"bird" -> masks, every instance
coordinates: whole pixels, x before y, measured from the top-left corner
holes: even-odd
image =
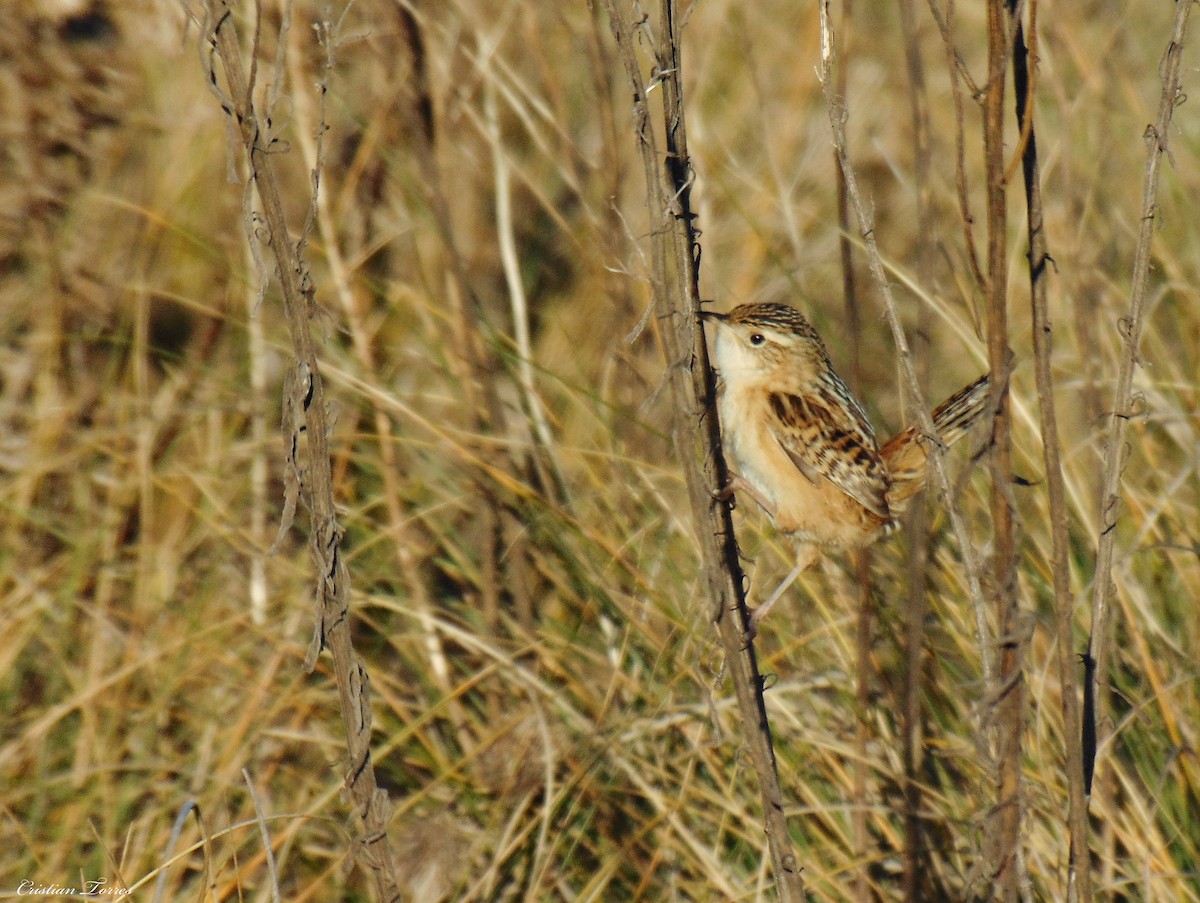
[[[910,499],[926,484],[929,446],[933,440],[947,447],[963,437],[986,410],[990,381],[987,373],[943,402],[932,413],[936,441],[910,426],[880,446],[862,405],[834,369],[822,337],[799,311],[786,304],[752,303],[738,306],[726,314],[704,310],[701,317],[716,324],[713,358],[717,372],[718,410],[723,445],[735,468],[721,495],[724,499],[744,490],[768,513],[776,528],[795,546],[795,567],[761,605],[752,610],[745,632],[752,641],[763,618],[797,577],[825,553],[861,549],[894,530]]]

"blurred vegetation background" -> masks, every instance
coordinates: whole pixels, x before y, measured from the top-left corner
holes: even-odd
[[[644,275],[648,231],[629,97],[602,10],[584,3],[359,1],[344,12],[301,0],[280,39],[284,3],[264,5],[260,85],[288,186],[295,237],[304,229],[326,82],[320,201],[306,239],[321,312],[314,321],[333,410],[337,486],[354,597],[355,637],[375,690],[375,764],[395,803],[391,835],[412,900],[750,900],[770,898],[756,785],[743,758],[716,635],[702,606],[691,527],[667,431],[671,412]],[[139,0],[33,0],[0,8],[0,603],[5,626],[0,658],[0,890],[102,877],[171,899],[269,899],[271,884],[248,779],[261,805],[287,900],[369,899],[369,883],[351,866],[358,823],[340,796],[344,742],[326,658],[310,676],[301,667],[312,626],[312,577],[302,518],[271,557],[283,496],[279,398],[291,350],[273,286],[265,295],[245,232],[240,163],[182,6]],[[901,745],[908,537],[891,538],[874,550],[870,707],[857,704],[854,566],[836,557],[808,574],[769,620],[757,644],[799,859],[816,900],[902,900],[905,857],[916,857],[920,900],[984,898],[981,825],[993,798],[977,737],[986,700],[958,551],[933,499],[922,672],[920,845],[906,852]],[[1198,451],[1200,125],[1185,103],[1172,130],[1119,530],[1111,740],[1099,750],[1104,792],[1092,799],[1092,850],[1104,900],[1200,900],[1200,673]],[[795,303],[816,323],[843,373],[857,360],[864,400],[882,435],[907,425],[893,347],[860,260],[861,338],[852,346],[843,308],[833,153],[815,69],[819,45],[814,4],[707,2],[689,8],[683,50],[706,299]],[[1141,200],[1145,126],[1153,119],[1174,5],[1083,2],[1040,9],[1036,113],[1053,275],[1050,290],[1077,598],[1076,647],[1084,647],[1097,532],[1100,462]],[[956,115],[945,46],[928,7],[903,3],[855,4],[842,30],[851,147],[935,402],[985,368],[956,180]],[[1022,199],[1010,200],[1015,436],[1023,604],[1030,615],[1024,830],[1029,899],[1065,899],[1066,783],[1048,565],[1050,543],[1031,359]],[[754,596],[788,568],[788,554],[751,504],[737,511]],[[964,67],[983,82],[983,4],[956,4],[953,37]],[[980,110],[964,95],[962,138],[970,212],[982,222]],[[964,514],[986,553],[986,496],[967,452],[953,456]],[[914,96],[929,114],[928,167],[914,154]],[[200,808],[172,844],[172,824],[189,799]],[[925,85],[914,95],[908,52],[918,55]],[[860,721],[870,728],[864,759],[852,742]]]

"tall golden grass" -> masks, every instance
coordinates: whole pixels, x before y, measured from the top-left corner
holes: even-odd
[[[703,593],[677,459],[668,442],[670,407],[646,285],[647,220],[626,89],[603,12],[583,4],[457,2],[426,7],[363,1],[345,12],[297,2],[278,54],[282,3],[264,9],[260,82],[298,239],[309,207],[325,54],[310,23],[328,19],[331,48],[320,206],[306,237],[320,314],[312,321],[331,404],[334,471],[353,595],[354,638],[373,684],[375,767],[394,804],[390,838],[411,900],[750,900],[771,898],[761,814]],[[371,885],[354,864],[361,825],[339,792],[347,762],[328,657],[306,676],[313,582],[303,516],[270,557],[284,495],[279,400],[292,353],[273,285],[260,300],[260,272],[245,235],[239,158],[180,7],[95,0],[0,9],[0,311],[1,525],[0,892],[103,880],[155,899],[369,899]],[[1117,529],[1110,738],[1100,748],[1089,841],[1100,899],[1200,900],[1200,618],[1197,399],[1200,339],[1197,125],[1188,104],[1177,109],[1159,205],[1151,288]],[[878,425],[908,424],[892,340],[865,275],[861,345],[847,348],[829,123],[814,70],[819,57],[816,11],[801,3],[755,7],[719,0],[690,9],[683,57],[706,298],[794,302],[813,319],[842,367],[858,352],[866,407]],[[1049,289],[1076,599],[1074,647],[1085,648],[1099,524],[1099,479],[1139,218],[1145,128],[1155,115],[1172,3],[1113,13],[1106,3],[1040,7],[1036,95],[1047,234],[1055,266]],[[905,899],[902,745],[907,537],[876,548],[871,575],[876,621],[867,709],[858,703],[855,571],[836,557],[806,577],[767,622],[757,645],[797,857],[815,899]],[[955,113],[944,47],[927,7],[917,8],[932,141],[928,184],[915,183],[909,85],[897,7],[855,3],[844,37],[848,140],[907,325],[923,324],[932,399],[976,376],[986,358],[955,184]],[[994,799],[978,729],[987,698],[958,545],[932,497],[929,614],[923,654],[920,900],[987,898],[983,828]],[[1021,602],[1029,618],[1022,847],[1029,899],[1066,899],[1067,795],[1049,563],[1051,542],[1034,387],[1020,194],[1010,196],[1014,432]],[[754,596],[789,565],[766,520],[744,503],[737,517]],[[986,479],[965,454],[949,461],[971,537],[987,553]],[[953,26],[964,66],[981,82],[986,43],[981,5],[959,4]],[[965,98],[963,137],[970,209],[983,222],[979,107]],[[527,299],[528,356],[513,312],[514,284]],[[853,740],[861,720],[871,728],[863,759]],[[937,248],[932,264],[917,265],[920,240]],[[1185,91],[1197,58],[1186,48]]]

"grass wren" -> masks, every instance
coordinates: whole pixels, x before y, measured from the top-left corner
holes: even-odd
[[[782,583],[751,616],[748,637],[753,638],[763,617],[802,571],[815,562],[823,552],[863,548],[894,528],[908,501],[924,486],[928,471],[927,439],[916,427],[907,428],[880,447],[863,408],[833,368],[821,337],[796,309],[782,304],[745,304],[726,314],[705,311],[703,315],[717,324],[714,357],[719,379],[719,410],[724,446],[736,469],[728,491],[744,491],[754,498],[796,548],[796,565]],[[931,413],[939,442],[947,447],[963,436],[984,411],[990,387],[987,374],[945,401]]]

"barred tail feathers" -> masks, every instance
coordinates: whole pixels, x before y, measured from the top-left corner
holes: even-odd
[[[940,440],[945,446],[950,446],[963,437],[984,412],[990,390],[990,376],[986,374],[946,400],[932,412],[932,418]]]
[[[928,455],[919,428],[911,427],[900,433],[884,445],[880,453],[887,467],[890,480],[888,503],[894,516],[902,513],[907,503],[925,484],[928,468]],[[940,443],[948,447],[963,437],[986,410],[990,386],[989,375],[984,375],[946,400],[931,413]]]

